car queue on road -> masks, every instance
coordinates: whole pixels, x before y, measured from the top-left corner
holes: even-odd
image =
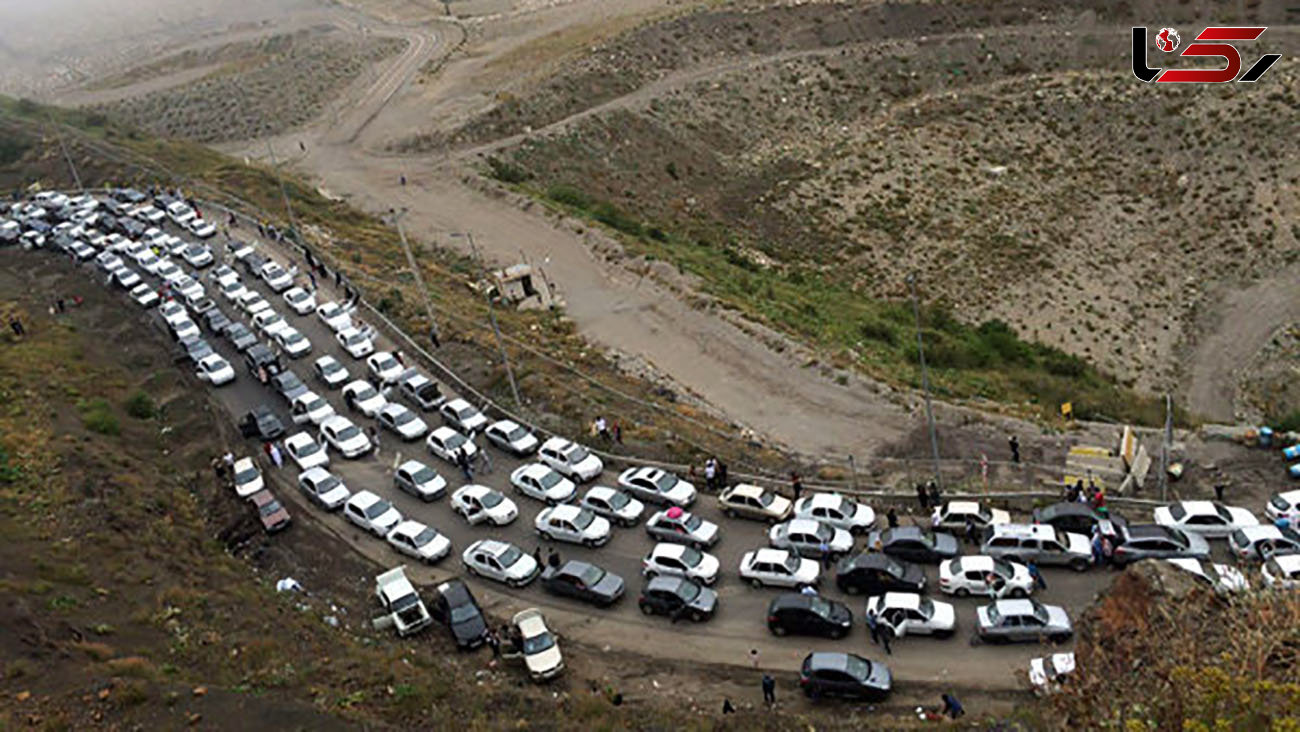
[[[593,561],[549,561],[495,531],[510,526],[527,510],[536,537],[600,552],[619,531],[642,525],[652,545],[639,562],[645,581],[635,600],[642,613],[703,622],[715,615],[721,600],[714,589],[727,573],[711,550],[725,538],[727,528],[699,515],[700,493],[688,480],[655,466],[629,466],[603,485],[608,466],[586,447],[558,435],[542,440],[525,426],[449,393],[382,343],[382,335],[356,318],[355,303],[321,302],[322,293],[260,247],[230,240],[223,256],[183,238],[211,228],[184,201],[121,190],[99,198],[46,197],[0,209],[0,231],[13,230],[4,216],[18,214],[19,240],[94,265],[101,278],[153,314],[194,366],[196,378],[218,389],[245,378],[264,384],[264,399],[236,419],[241,435],[278,451],[300,470],[294,484],[318,510],[334,512],[411,559],[431,564],[446,560],[458,547],[436,524],[407,516],[384,494],[389,487],[427,504],[448,500],[448,522],[457,517],[483,534],[458,552],[465,572],[518,589],[538,580],[545,591],[600,607],[615,604],[626,592],[628,581]],[[837,493],[815,493],[791,500],[768,489],[743,483],[724,487],[715,502],[727,519],[769,524],[767,544],[745,550],[733,576],[756,589],[781,588],[763,621],[774,635],[805,634],[841,639],[854,622],[848,605],[824,596],[829,589],[867,597],[862,611],[894,635],[952,636],[960,624],[953,604],[929,599],[923,565],[937,565],[941,593],[989,598],[972,613],[975,636],[986,641],[1066,641],[1072,632],[1065,610],[1032,598],[1042,584],[1035,574],[1053,564],[1084,572],[1097,563],[1093,544],[1105,533],[1117,565],[1152,557],[1207,561],[1207,538],[1228,538],[1240,556],[1264,560],[1264,582],[1289,588],[1299,581],[1291,555],[1300,553],[1300,538],[1287,526],[1257,539],[1251,512],[1206,501],[1188,501],[1157,509],[1152,524],[1131,526],[1115,517],[1092,515],[1092,537],[1069,530],[1081,527],[1065,510],[1061,529],[1049,521],[1015,523],[1008,512],[971,501],[951,501],[938,506],[928,526],[882,527],[872,507]],[[818,654],[805,663],[806,689],[888,691],[891,676],[884,665],[846,653],[847,659]],[[247,455],[240,455],[233,470],[238,497],[249,500],[268,530],[284,530],[291,520]],[[331,458],[358,460],[384,450],[391,437],[408,458],[390,469],[391,486],[346,486]],[[489,445],[507,458],[527,461],[509,472],[509,484],[520,502],[475,479]],[[979,537],[974,553],[965,553],[953,534],[972,531]],[[311,362],[308,385],[293,369],[299,359]],[[119,219],[149,225],[138,238]],[[43,234],[29,222],[61,219]],[[317,323],[331,338],[312,340]],[[165,234],[168,217],[183,235]],[[436,599],[435,609],[456,600]]]

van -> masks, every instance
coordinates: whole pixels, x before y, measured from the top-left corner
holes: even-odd
[[[1019,563],[1033,562],[1041,566],[1066,566],[1077,571],[1084,571],[1091,566],[1091,544],[1088,538],[1081,534],[1062,531],[1048,524],[999,524],[990,527],[982,549],[983,554]]]

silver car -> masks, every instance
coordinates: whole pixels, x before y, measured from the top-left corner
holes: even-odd
[[[678,508],[674,507],[656,513],[650,516],[645,525],[646,532],[653,538],[663,541],[688,545],[700,549],[709,547],[716,543],[720,536],[719,527],[714,523]]]
[[[977,636],[986,642],[1038,642],[1046,640],[1056,643],[1067,641],[1072,637],[1073,632],[1070,620],[1064,609],[1058,606],[1041,604],[1031,599],[1007,599],[977,608]]]

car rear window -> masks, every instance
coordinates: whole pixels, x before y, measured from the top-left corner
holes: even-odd
[[[1183,518],[1187,516],[1187,512],[1184,506],[1180,504],[1176,504],[1170,507],[1170,514],[1174,520],[1179,521],[1183,520]]]

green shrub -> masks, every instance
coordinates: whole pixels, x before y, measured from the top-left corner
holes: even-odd
[[[156,408],[152,399],[145,393],[141,391],[137,391],[128,398],[125,405],[126,412],[132,417],[139,419],[151,419],[156,413]]]
[[[548,188],[546,193],[547,197],[556,202],[580,209],[586,209],[590,204],[590,200],[587,195],[575,187],[564,184],[557,184]]]
[[[487,159],[492,177],[503,182],[514,184],[522,183],[534,177],[527,170],[513,163],[492,156]]]
[[[120,435],[120,425],[108,402],[101,398],[88,401],[83,401],[79,403],[83,424],[88,430],[105,435]]]
[[[863,338],[873,341],[881,342],[890,345],[894,345],[897,340],[897,332],[894,326],[879,319],[871,318],[860,322],[859,331]]]
[[[1274,429],[1281,432],[1300,431],[1300,410],[1296,410],[1276,420],[1274,425]]]
[[[642,232],[642,224],[638,221],[608,202],[599,202],[592,211],[593,217],[598,221],[626,234],[633,236],[640,236]]]

